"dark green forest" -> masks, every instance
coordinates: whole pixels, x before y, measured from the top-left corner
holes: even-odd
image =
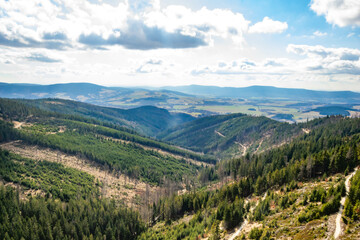
[[[72,198],[69,202],[65,203],[53,198],[31,197],[26,201],[20,200],[19,192],[14,190],[10,187],[6,188],[2,186],[0,189],[0,239],[36,239],[43,240],[56,239],[60,240],[67,239],[94,239],[98,240],[103,239],[136,239],[139,234],[145,229],[144,224],[137,213],[129,209],[116,206],[115,202],[106,199],[102,199],[95,197],[90,197],[85,199],[79,198]]]

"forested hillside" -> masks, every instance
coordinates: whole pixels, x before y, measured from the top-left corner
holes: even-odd
[[[158,239],[181,238],[192,239],[197,236],[210,236],[219,239],[220,235],[225,236],[226,232],[220,229],[219,224],[229,231],[240,224],[248,215],[248,221],[257,222],[272,218],[273,214],[292,207],[294,215],[290,216],[291,222],[296,221],[297,225],[293,226],[302,226],[304,236],[307,236],[306,223],[314,221],[326,221],[330,215],[336,213],[340,206],[340,199],[345,193],[344,181],[340,185],[334,182],[327,176],[333,176],[340,181],[341,177],[335,177],[337,173],[348,173],[360,164],[360,120],[340,117],[332,117],[321,120],[326,123],[313,130],[309,133],[296,138],[284,146],[259,154],[248,154],[240,158],[222,161],[213,168],[206,168],[200,173],[199,178],[204,184],[213,181],[227,182],[231,178],[233,183],[224,186],[218,191],[205,190],[165,199],[154,206],[154,220],[162,219],[170,225],[160,228],[153,228],[143,235],[143,239]],[[269,222],[262,227],[256,229],[246,237],[259,240],[261,236],[269,238],[280,233],[274,231],[280,226],[275,222]],[[355,199],[357,186],[357,174],[354,178],[348,201],[348,215],[356,220],[357,203]],[[247,198],[249,202],[253,196],[264,196],[253,209],[241,199]],[[171,224],[171,222],[191,213],[196,213],[188,223]],[[307,182],[313,191],[305,188],[296,194],[286,194],[294,191]],[[299,233],[299,229],[295,232],[282,232],[282,236],[286,235],[292,237]],[[327,179],[317,188],[313,188],[319,179]],[[320,231],[315,233],[320,237],[331,233]],[[283,189],[285,185],[285,192],[275,193],[278,189]],[[309,201],[317,204],[307,205]],[[318,126],[319,122],[313,124]],[[253,238],[257,233],[258,237]]]
[[[32,198],[26,201],[20,200],[19,195],[20,193],[9,187],[0,186],[0,204],[1,208],[0,215],[0,237],[3,239],[39,239],[43,240],[56,239],[137,239],[137,236],[145,229],[144,224],[137,213],[131,210],[116,206],[115,202],[94,197],[85,199],[73,198],[67,203],[63,203],[57,199],[40,197]]]
[[[111,123],[126,127],[130,129],[133,129],[140,133],[153,137],[161,131],[167,130],[169,128],[175,127],[183,123],[196,119],[190,115],[181,113],[170,113],[166,110],[151,106],[145,106],[126,110],[117,108],[102,107],[85,103],[68,100],[58,99],[38,99],[36,100],[21,100],[24,104],[40,108],[40,109],[65,114],[77,115]]]
[[[210,162],[214,162],[215,160],[186,151],[173,146],[137,135],[135,132],[122,127],[74,115],[67,115],[44,111],[34,107],[29,107],[21,103],[11,100],[2,99],[0,102],[0,111],[2,118],[9,121],[16,120],[24,124],[20,129],[14,129],[8,123],[2,122],[2,139],[22,140],[27,143],[55,149],[72,154],[78,154],[108,168],[138,179],[154,184],[161,184],[164,176],[174,181],[181,181],[183,176],[194,175],[199,167],[186,160],[188,158],[200,161]],[[158,149],[170,153],[168,154],[163,154],[155,150]]]
[[[162,139],[196,151],[214,155],[224,159],[244,155],[247,153],[260,152],[274,146],[284,144],[294,137],[304,132],[300,126],[283,123],[264,117],[255,117],[242,114],[231,114],[229,115],[221,115],[201,118],[185,124],[176,128],[168,130],[158,136]]]

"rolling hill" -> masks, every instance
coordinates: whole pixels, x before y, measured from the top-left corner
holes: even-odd
[[[353,92],[349,91],[319,91],[302,89],[286,88],[280,88],[269,86],[253,86],[240,88],[232,87],[201,86],[199,85],[188,85],[190,86],[169,87],[165,87],[162,89],[166,89],[181,92],[188,94],[194,94],[198,95],[225,98],[260,98],[281,99],[304,100],[323,101],[321,102],[328,103],[335,102],[358,103],[360,99],[360,93]]]
[[[79,101],[103,106],[107,106],[127,108],[131,108],[148,105],[159,106],[173,102],[178,102],[191,101],[188,99],[194,99],[195,97],[187,94],[166,90],[158,90],[158,91],[139,88],[107,87],[89,83],[72,83],[47,85],[25,84],[18,84],[0,83],[0,97],[7,98],[37,99],[42,98],[56,98]]]
[[[120,125],[128,128],[133,129],[142,134],[153,137],[161,131],[171,128],[186,122],[196,119],[190,115],[182,113],[171,113],[164,109],[162,109],[152,106],[146,106],[129,109],[123,109],[104,107],[70,100],[58,99],[37,99],[35,100],[20,100],[25,104],[49,111],[68,114],[76,114],[85,117],[93,118],[98,120]]]
[[[250,153],[263,151],[273,146],[283,144],[295,136],[303,133],[303,130],[299,126],[280,122],[264,117],[255,117],[243,114],[230,114],[228,115],[220,115],[201,118],[166,131],[159,135],[160,139],[171,142],[177,145],[191,149],[195,151],[201,151],[208,154],[212,154],[223,159],[244,155]]]
[[[186,159],[199,160],[207,162],[214,162],[215,160],[172,146],[168,144],[144,137],[126,128],[76,115],[63,114],[47,111],[34,107],[30,107],[16,100],[0,99],[0,112],[2,131],[0,138],[1,141],[10,140],[20,140],[25,143],[57,150],[70,154],[77,154],[110,169],[140,180],[154,184],[161,184],[163,180],[163,176],[167,176],[174,181],[181,181],[183,174],[193,174],[198,167],[189,163]],[[12,127],[11,122],[16,121],[17,126]]]
[[[285,122],[281,122],[262,116],[257,117],[243,114],[230,114],[226,115],[219,115],[200,118],[171,129],[169,129],[159,134],[159,139],[170,142],[176,145],[199,152],[216,156],[221,159],[225,159],[242,156],[251,153],[260,153],[275,147],[278,147],[290,142],[295,138],[307,134],[313,130],[323,125],[329,124],[333,118],[325,117],[302,123],[294,124],[290,124]]]
[[[153,88],[134,88],[108,87],[87,83],[76,83],[45,85],[0,83],[0,96],[5,98],[30,99],[52,98],[72,100],[102,106],[125,109],[129,109],[148,106],[153,106],[164,109],[172,113],[185,113],[197,117],[201,117],[221,114],[242,113],[257,116],[265,116],[276,120],[288,122],[302,122],[324,116],[324,113],[338,114],[354,116],[359,115],[360,105],[360,94],[348,91],[336,92],[317,91],[301,89],[293,89],[262,86],[254,86],[243,88],[225,88],[210,86],[199,86],[195,85],[179,87]],[[114,114],[125,120],[121,123],[126,125],[126,117],[136,126],[126,126],[136,129],[140,132],[153,136],[168,127],[173,127],[173,123],[184,120],[183,116],[166,116],[168,113],[157,111],[164,119],[152,123],[147,119],[156,120],[149,115],[144,119],[140,120],[144,125],[133,119],[132,115],[136,115],[135,119],[143,116],[136,113],[127,114],[124,110]],[[75,106],[81,108],[92,108],[91,110],[77,109],[77,113],[88,114],[95,107]],[[144,108],[139,111],[150,115],[155,109]],[[107,113],[100,113],[106,120],[110,120]],[[319,108],[333,107],[332,111],[325,111]],[[56,110],[56,107],[45,106],[43,101],[42,107]],[[69,109],[62,109],[58,106],[59,111],[69,111]]]

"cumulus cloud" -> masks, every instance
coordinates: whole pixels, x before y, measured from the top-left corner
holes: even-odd
[[[360,1],[356,0],[312,0],[310,7],[317,15],[321,15],[325,16],[327,22],[331,24],[337,25],[341,27],[350,26],[360,26]]]
[[[212,66],[203,66],[198,68],[191,71],[192,75],[211,74],[218,74],[222,75],[235,74],[250,74],[255,73],[258,68],[257,63],[248,59],[244,58],[229,62],[220,62],[216,65]]]
[[[241,59],[230,62],[226,62],[222,61],[211,66],[202,66],[192,70],[192,75],[210,74],[231,75],[240,75],[244,74],[255,75],[287,75],[307,73],[317,75],[328,75],[337,74],[360,75],[360,50],[347,48],[328,48],[319,45],[315,46],[290,44],[287,48],[287,52],[303,56],[303,59],[293,60],[289,58],[271,58],[256,62],[248,59]]]
[[[315,71],[319,73],[326,74],[360,74],[360,50],[356,49],[346,48],[327,48],[323,46],[319,45],[314,46],[304,45],[298,45],[290,44],[287,48],[287,52],[294,53],[300,55],[306,56],[306,58],[300,62],[307,70],[311,71]]]
[[[113,32],[114,33],[106,37],[93,33],[87,35],[83,34],[79,36],[79,42],[91,46],[103,46],[120,45],[126,48],[131,49],[136,49],[145,50],[163,48],[193,48],[206,45],[205,41],[202,38],[202,36],[193,36],[185,35],[178,31],[171,33],[157,27],[149,27],[139,21],[130,21],[129,24],[128,31],[124,31],[120,29]]]
[[[328,34],[325,32],[316,31],[312,34],[315,36],[320,37],[326,36]]]
[[[273,20],[268,17],[264,17],[264,19],[260,22],[256,23],[253,25],[249,27],[249,33],[281,33],[287,29],[288,27],[287,23]]]
[[[84,0],[73,1],[69,0],[48,0],[30,1],[26,0],[12,1],[0,0],[0,45],[21,48],[42,48],[62,50],[72,48],[94,47],[100,49],[114,45],[124,46],[124,48],[145,50],[163,48],[194,48],[212,43],[215,37],[228,38],[240,45],[244,43],[243,33],[247,31],[249,23],[240,13],[235,13],[229,10],[217,9],[210,10],[205,7],[197,11],[181,6],[169,6],[161,9],[159,0],[146,1],[142,0],[130,0],[112,5],[101,1],[95,2]]]
[[[147,73],[162,72],[166,71],[169,67],[169,64],[164,63],[164,61],[160,59],[148,59],[140,64],[140,66],[135,69],[134,72],[137,73]]]
[[[145,14],[144,18],[147,25],[162,28],[169,32],[176,32],[178,31],[186,35],[192,36],[203,35],[208,43],[213,37],[230,38],[237,43],[241,44],[243,41],[243,33],[247,31],[250,22],[246,20],[242,14],[233,12],[229,10],[219,9],[210,10],[204,7],[197,11],[192,10],[183,6],[172,5],[158,11],[152,11]]]

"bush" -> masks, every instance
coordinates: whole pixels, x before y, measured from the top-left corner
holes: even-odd
[[[249,238],[251,239],[260,240],[261,237],[263,233],[263,229],[257,228],[252,228],[249,234]]]

